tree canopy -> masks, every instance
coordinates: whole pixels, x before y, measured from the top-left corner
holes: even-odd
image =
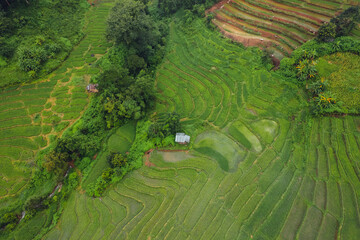
[[[107,35],[108,39],[117,41],[115,43],[123,43],[129,46],[133,46],[137,49],[143,49],[149,46],[155,46],[157,43],[160,36],[159,30],[150,15],[147,14],[146,7],[143,2],[139,1],[131,0],[124,0],[120,1],[117,1],[114,7],[111,11],[108,18],[108,24]]]

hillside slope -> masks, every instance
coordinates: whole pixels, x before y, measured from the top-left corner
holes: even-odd
[[[188,152],[152,152],[150,164],[132,172],[121,182],[112,187],[103,198],[90,198],[78,191],[73,194],[57,226],[47,235],[45,239],[296,239],[358,239],[360,235],[359,202],[360,198],[359,164],[360,148],[360,117],[310,119],[303,109],[306,103],[301,91],[282,80],[280,75],[264,70],[257,49],[239,47],[208,29],[200,19],[184,29],[178,19],[171,26],[168,54],[157,72],[156,83],[159,101],[155,111],[178,111],[188,126],[200,122],[209,129],[194,139],[193,149]],[[227,155],[231,150],[237,155]],[[202,151],[207,148],[213,152]]]

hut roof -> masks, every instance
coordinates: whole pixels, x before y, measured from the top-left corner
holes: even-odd
[[[86,88],[88,90],[86,91],[93,92],[98,92],[97,86],[99,85],[97,84],[88,84]]]
[[[184,133],[176,133],[175,142],[180,143],[189,143],[190,141],[190,136],[189,136]]]

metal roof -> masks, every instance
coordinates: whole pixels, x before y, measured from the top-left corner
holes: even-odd
[[[184,133],[176,133],[175,142],[182,143],[187,142],[185,143],[189,143],[190,141],[190,136],[189,136]]]

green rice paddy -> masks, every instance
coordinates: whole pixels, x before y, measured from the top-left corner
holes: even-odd
[[[192,137],[192,149],[187,152],[153,152],[150,158],[151,166],[145,166],[128,174],[121,182],[111,187],[102,198],[90,198],[78,191],[73,193],[57,226],[46,235],[45,239],[358,239],[360,235],[359,202],[360,198],[359,164],[360,148],[360,117],[348,116],[339,118],[327,117],[312,119],[303,111],[306,101],[300,92],[276,73],[263,70],[257,49],[239,47],[209,29],[198,19],[185,29],[176,20],[171,24],[168,54],[157,71],[156,85],[158,92],[157,112],[176,110],[184,119],[183,124],[201,120],[208,130]]]
[[[104,54],[110,45],[105,39],[105,26],[107,14],[112,5],[104,2],[101,6],[93,6],[87,14],[86,19],[85,37],[73,51],[65,62],[53,73],[46,79],[40,80],[35,83],[6,89],[0,92],[0,162],[4,164],[0,171],[0,199],[6,202],[7,198],[19,194],[32,176],[35,156],[39,150],[44,148],[56,138],[61,136],[65,129],[74,123],[81,116],[89,102],[89,96],[85,88],[92,74],[96,74],[99,70],[88,61],[88,57],[95,54],[99,57]]]
[[[107,166],[106,152],[127,152],[135,137],[135,125],[131,123],[115,130],[106,141],[104,151],[98,155],[96,163],[78,188],[73,192],[65,205],[58,223],[43,239],[264,239],[360,239],[359,203],[360,199],[360,116],[310,118],[306,111],[307,103],[303,93],[279,74],[264,69],[259,49],[239,46],[215,31],[208,29],[203,21],[198,19],[185,27],[179,18],[174,18],[170,26],[167,54],[156,72],[156,83],[157,95],[156,112],[175,111],[181,115],[184,127],[200,121],[204,132],[190,132],[191,144],[188,150],[174,151],[154,151],[147,160],[151,163],[129,173],[120,183],[112,185],[102,198],[88,197],[81,188],[93,183]],[[87,16],[87,34],[63,65],[47,79],[28,85],[5,90],[0,93],[0,160],[2,164],[0,182],[0,200],[20,193],[32,173],[31,167],[37,152],[46,146],[79,118],[87,105],[89,97],[84,88],[90,76],[99,70],[92,65],[95,56],[103,55],[109,46],[104,39],[105,22],[108,11],[113,5],[113,1],[103,1],[91,8]],[[23,223],[11,237],[15,239],[33,239],[52,220],[41,212],[27,222]],[[312,6],[314,13],[328,19],[327,10],[331,13],[340,6],[337,1],[307,1],[307,6]],[[246,7],[266,9],[260,1],[234,1],[246,3]],[[297,9],[305,2],[298,0],[293,3]],[[311,18],[305,24],[317,24]],[[287,13],[286,18],[297,18]],[[300,12],[311,11],[308,7]]]

